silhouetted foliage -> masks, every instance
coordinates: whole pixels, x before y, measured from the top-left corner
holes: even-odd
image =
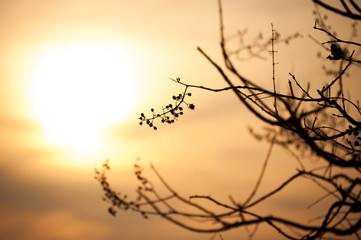
[[[152,117],[147,117],[142,113],[139,119],[141,124],[145,123],[156,130],[155,121],[163,123],[172,123],[183,114],[183,106],[193,110],[195,106],[186,102],[186,97],[192,96],[187,92],[192,88],[215,92],[232,91],[245,107],[267,126],[264,132],[258,133],[251,129],[251,134],[259,140],[267,140],[271,145],[257,182],[249,197],[241,204],[230,197],[230,203],[221,202],[209,196],[197,195],[183,197],[168,184],[152,165],[151,168],[168,191],[169,195],[161,196],[150,181],[142,173],[142,169],[137,161],[134,166],[135,174],[140,182],[135,200],[128,200],[126,195],[114,192],[109,186],[105,172],[109,167],[108,162],[104,163],[104,172],[96,171],[96,178],[101,184],[105,193],[104,199],[110,203],[109,213],[113,215],[120,210],[130,210],[141,213],[145,217],[152,215],[160,216],[186,229],[197,232],[215,233],[234,228],[254,226],[254,231],[248,233],[251,239],[258,228],[259,224],[267,224],[285,237],[291,239],[325,239],[331,235],[361,238],[359,234],[361,227],[361,133],[361,113],[359,105],[344,94],[343,79],[352,64],[360,67],[361,61],[355,58],[355,51],[360,51],[361,43],[357,41],[356,23],[352,22],[352,35],[350,40],[344,40],[331,31],[331,26],[326,25],[327,17],[320,14],[319,6],[352,20],[361,20],[360,4],[352,0],[340,0],[342,7],[335,7],[323,1],[313,0],[316,5],[314,29],[322,32],[329,37],[329,41],[321,43],[314,39],[328,54],[322,58],[340,65],[339,71],[330,71],[323,67],[330,80],[328,84],[319,89],[315,95],[309,93],[310,85],[303,87],[299,82],[295,74],[289,73],[289,93],[276,92],[275,78],[273,75],[273,89],[269,90],[246,78],[236,68],[230,56],[235,56],[239,59],[262,58],[263,52],[268,52],[270,46],[274,58],[274,44],[282,42],[287,44],[292,39],[302,37],[297,33],[283,39],[272,27],[272,38],[264,40],[261,34],[250,44],[246,44],[241,40],[241,48],[231,51],[226,49],[227,41],[224,36],[222,8],[219,0],[220,30],[220,45],[225,67],[218,64],[199,47],[199,51],[219,73],[228,86],[220,89],[188,84],[178,79],[172,81],[185,87],[184,92],[173,97],[174,103],[166,105],[159,114],[152,109]],[[316,221],[305,224],[296,218],[288,219],[272,215],[262,215],[253,210],[255,206],[278,194],[293,182],[300,179],[308,179],[321,188],[325,195],[312,204],[317,204],[326,198],[333,200],[326,203],[329,210]],[[268,193],[255,199],[257,190],[261,183],[272,149],[275,144],[292,153],[298,161],[299,165],[298,171]],[[310,155],[316,156],[324,163],[324,167],[306,168],[301,159]],[[181,211],[172,207],[175,200],[193,210]],[[199,199],[204,199],[222,211],[216,213],[208,204],[204,205],[197,203]],[[231,81],[230,74],[238,80],[238,85]],[[239,32],[236,36],[242,38],[245,32]],[[241,52],[245,53],[247,57],[240,57]],[[214,225],[201,225],[210,222]],[[195,225],[189,220],[196,220]],[[322,57],[321,51],[317,56]],[[273,57],[273,67],[275,62]]]

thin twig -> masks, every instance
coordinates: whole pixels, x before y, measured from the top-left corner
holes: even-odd
[[[262,169],[259,177],[257,181],[253,190],[249,196],[243,204],[243,206],[247,207],[247,205],[252,199],[255,195],[260,185],[266,169],[268,162],[270,158],[273,147],[275,142],[276,136],[277,135],[275,135],[272,140],[270,146],[269,150],[266,156]]]

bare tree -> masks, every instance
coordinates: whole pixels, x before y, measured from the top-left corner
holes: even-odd
[[[237,69],[233,60],[239,58],[241,53],[245,53],[250,58],[259,58],[271,48],[273,67],[274,63],[275,44],[288,42],[301,36],[297,33],[283,39],[272,27],[272,37],[264,41],[261,35],[250,44],[244,44],[235,50],[227,50],[224,29],[221,3],[219,0],[220,32],[220,47],[224,62],[224,67],[218,64],[200,48],[197,49],[219,73],[228,86],[218,89],[184,83],[178,78],[172,80],[177,84],[184,86],[184,91],[173,98],[173,103],[166,105],[159,114],[153,108],[149,117],[142,113],[139,119],[140,125],[145,124],[155,129],[158,122],[170,124],[183,115],[185,109],[195,109],[195,105],[188,102],[191,96],[190,89],[198,89],[214,92],[232,92],[244,106],[267,126],[265,132],[259,133],[251,132],[256,138],[270,142],[270,148],[257,182],[246,201],[241,203],[230,197],[229,203],[219,201],[210,196],[198,195],[184,197],[170,186],[152,165],[151,168],[167,190],[169,194],[160,194],[151,182],[143,175],[141,167],[137,161],[134,166],[136,176],[141,183],[136,192],[138,197],[130,201],[126,195],[114,191],[109,185],[106,173],[109,168],[108,160],[103,166],[103,171],[96,170],[96,178],[100,183],[105,193],[104,200],[110,202],[109,213],[115,216],[117,211],[128,210],[139,212],[146,218],[150,215],[157,215],[181,227],[195,232],[216,233],[234,228],[254,226],[254,230],[248,232],[251,238],[260,224],[267,224],[288,239],[320,239],[330,235],[351,236],[361,239],[359,232],[361,228],[361,174],[361,111],[358,103],[345,96],[343,85],[343,78],[348,72],[351,65],[360,66],[361,61],[355,57],[360,49],[361,43],[353,40],[358,36],[355,30],[350,40],[345,40],[335,34],[326,26],[318,8],[319,6],[352,20],[361,20],[360,4],[352,0],[340,0],[341,7],[335,7],[319,0],[313,0],[316,8],[314,13],[316,18],[314,29],[322,32],[329,37],[329,42],[317,43],[329,53],[326,60],[339,64],[339,71],[328,72],[330,81],[313,95],[309,94],[310,84],[305,87],[300,84],[295,74],[289,72],[288,93],[277,92],[275,75],[273,75],[273,89],[267,89],[246,78]],[[295,219],[287,219],[272,215],[263,215],[255,212],[254,208],[283,191],[289,185],[299,179],[307,179],[322,189],[325,195],[314,203],[314,205],[326,198],[330,199],[327,213],[313,223],[304,223]],[[276,144],[292,153],[299,163],[298,171],[262,197],[255,197],[262,180],[272,148]],[[301,160],[309,155],[318,156],[324,167],[306,168]],[[205,205],[199,204],[198,198],[206,201]],[[186,210],[179,210],[179,204],[184,205]],[[237,36],[241,38],[245,32],[240,32]],[[238,82],[234,83],[230,77],[236,78]],[[357,23],[351,23],[354,30]]]

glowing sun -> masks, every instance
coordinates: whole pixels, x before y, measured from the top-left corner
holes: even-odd
[[[30,92],[33,109],[36,116],[46,127],[48,139],[52,144],[64,144],[81,150],[91,147],[100,132],[106,127],[124,118],[133,106],[137,96],[137,89],[135,76],[136,72],[131,53],[117,44],[105,43],[78,43],[48,48],[40,53],[35,61],[32,72]]]

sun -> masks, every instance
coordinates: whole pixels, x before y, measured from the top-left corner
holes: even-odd
[[[35,115],[45,126],[47,133],[47,138],[50,143],[60,145],[66,145],[81,151],[85,151],[93,146],[97,140],[97,137],[104,128],[123,119],[134,106],[137,98],[137,91],[135,66],[131,52],[114,43],[75,43],[59,46],[49,47],[39,53],[34,62],[31,77],[30,96],[33,110]]]

